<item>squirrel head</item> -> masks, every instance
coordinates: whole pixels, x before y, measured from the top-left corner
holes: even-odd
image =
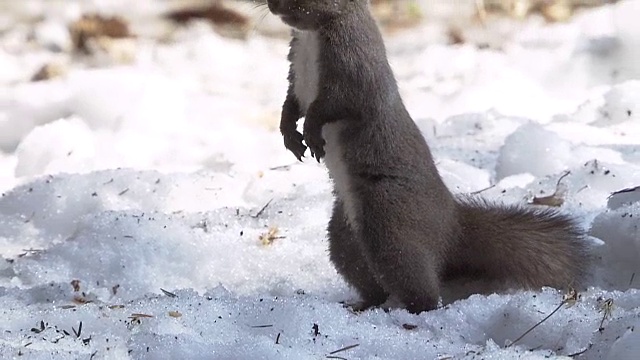
[[[267,0],[267,4],[271,13],[281,18],[284,23],[299,30],[317,30],[330,23],[345,13],[351,11],[357,6],[367,5],[369,0]]]

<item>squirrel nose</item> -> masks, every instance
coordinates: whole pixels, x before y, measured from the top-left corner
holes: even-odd
[[[280,3],[280,0],[267,0],[267,4],[269,8],[269,9],[273,11],[273,10],[278,8]]]
[[[282,0],[267,0],[267,4],[269,9],[272,13],[277,14],[280,9],[282,4]]]

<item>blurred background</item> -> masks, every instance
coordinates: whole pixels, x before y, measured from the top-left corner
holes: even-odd
[[[269,13],[264,0],[141,0],[133,2],[122,0],[22,0],[0,2],[0,39],[4,52],[0,79],[3,83],[23,81],[40,81],[62,76],[68,72],[71,63],[92,67],[132,64],[140,61],[139,48],[149,41],[164,44],[179,42],[188,27],[206,26],[221,37],[248,41],[252,38],[265,36],[279,39],[288,37],[288,28]],[[470,43],[477,47],[499,49],[511,40],[530,23],[560,24],[570,22],[576,14],[582,14],[584,10],[617,3],[617,0],[371,0],[373,12],[386,34],[406,32],[432,43],[464,44]],[[616,38],[616,27],[629,24],[617,24],[612,15],[612,24],[596,24],[600,29],[589,30],[602,36],[602,52],[609,51],[615,41],[606,42],[607,37]],[[32,55],[10,60],[9,56],[28,53]]]

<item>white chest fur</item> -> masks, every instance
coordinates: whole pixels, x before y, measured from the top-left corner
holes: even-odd
[[[336,194],[343,203],[346,219],[353,230],[357,230],[357,208],[358,204],[357,199],[351,188],[351,180],[346,162],[344,160],[344,149],[341,143],[341,135],[343,124],[342,120],[324,125],[322,133],[326,143],[324,148],[325,152],[324,162],[333,181]]]
[[[294,91],[303,112],[306,112],[310,104],[314,101],[318,94],[319,76],[319,66],[318,62],[319,52],[319,41],[316,33],[311,31],[297,31],[295,35],[297,40],[295,44],[295,53],[293,61],[293,68],[295,75]]]
[[[304,113],[306,113],[309,106],[318,96],[319,84],[319,67],[318,60],[320,48],[317,33],[308,31],[298,31],[295,35],[297,39],[293,62],[293,68],[295,75],[294,92]],[[336,194],[343,202],[347,222],[352,228],[357,229],[356,213],[357,205],[356,199],[351,190],[351,183],[348,173],[347,165],[344,161],[344,149],[341,145],[340,135],[343,124],[341,120],[332,119],[331,123],[324,125],[322,135],[326,143],[324,149],[326,153],[324,160],[334,184]]]

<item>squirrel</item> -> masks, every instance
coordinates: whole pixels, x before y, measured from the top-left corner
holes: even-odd
[[[280,128],[285,147],[300,161],[308,147],[311,156],[324,161],[334,186],[334,203],[328,226],[329,256],[337,271],[359,293],[362,302],[356,308],[362,309],[383,304],[391,297],[398,299],[409,312],[416,313],[436,309],[443,289],[448,282],[463,278],[479,279],[495,285],[496,291],[508,287],[536,289],[546,286],[561,288],[578,285],[585,274],[588,260],[585,236],[574,219],[553,209],[494,204],[488,201],[453,195],[445,185],[439,174],[425,139],[403,104],[394,75],[387,59],[385,46],[376,22],[370,12],[368,0],[267,0],[268,9],[292,29],[289,56],[289,85],[282,109]],[[297,122],[304,116],[303,133],[297,131]]]

